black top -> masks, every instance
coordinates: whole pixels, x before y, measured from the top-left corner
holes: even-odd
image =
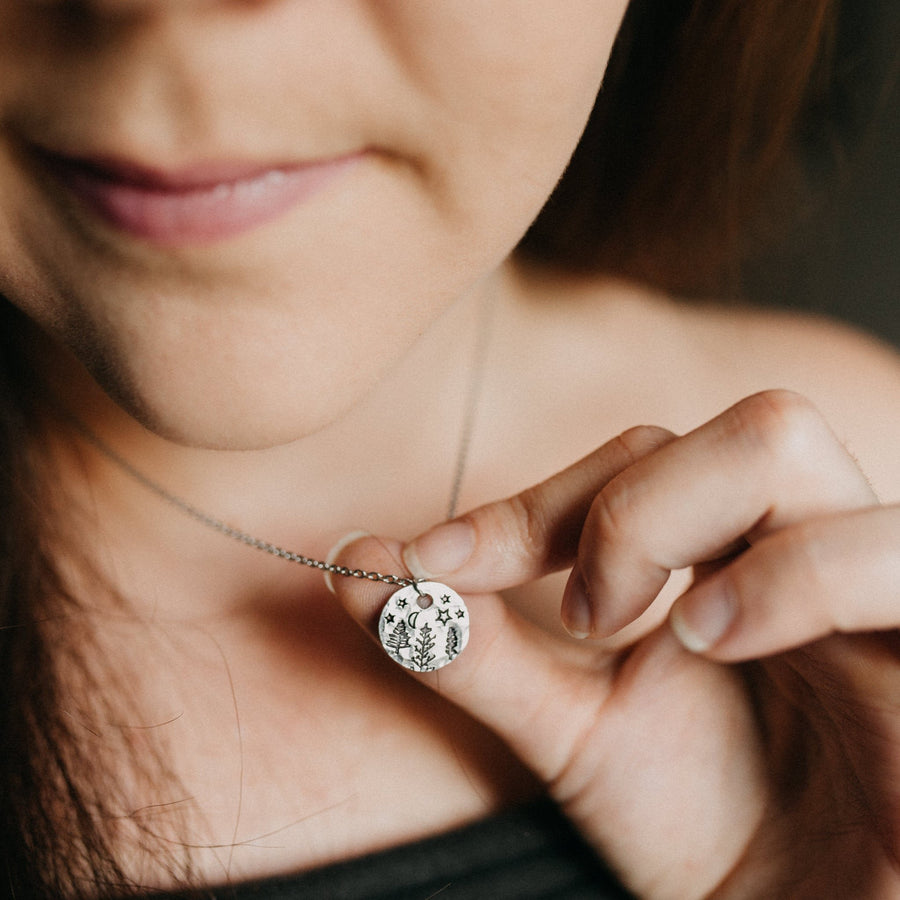
[[[363,900],[532,900],[623,900],[632,896],[619,887],[612,875],[550,801],[541,800],[447,834],[292,876],[284,876],[212,889],[153,895],[156,900]]]

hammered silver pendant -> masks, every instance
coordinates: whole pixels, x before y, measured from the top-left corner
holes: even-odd
[[[425,581],[410,585],[406,585],[390,596],[381,613],[378,629],[381,642],[388,655],[405,668],[418,672],[434,671],[448,664],[460,654],[468,642],[469,630],[469,615],[465,603],[455,591],[441,583]]]

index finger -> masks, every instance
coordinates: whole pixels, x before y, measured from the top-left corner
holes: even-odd
[[[577,554],[580,535],[594,497],[610,481],[637,461],[673,440],[675,435],[665,429],[653,426],[638,426],[623,433],[563,471],[515,496],[482,506],[450,522],[439,525],[409,543],[403,550],[404,563],[417,578],[439,578],[452,576],[457,589],[464,591],[498,591],[531,581],[542,576],[571,566]]]

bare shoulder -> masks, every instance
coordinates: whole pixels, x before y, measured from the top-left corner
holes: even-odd
[[[900,356],[894,349],[845,325],[813,316],[711,303],[687,303],[663,296],[641,286],[598,279],[575,279],[538,275],[527,283],[518,315],[527,319],[526,327],[515,329],[517,359],[507,360],[519,390],[530,387],[531,416],[554,423],[567,448],[588,449],[631,425],[653,423],[681,432],[693,429],[746,396],[769,389],[790,389],[808,398],[820,411],[863,468],[884,500],[900,500]]]
[[[900,500],[900,356],[894,348],[847,325],[819,317],[789,312],[708,305],[685,305],[681,314],[685,329],[686,345],[701,348],[699,359],[738,397],[769,388],[786,388],[806,396],[822,413],[836,433],[858,460],[884,499]]]

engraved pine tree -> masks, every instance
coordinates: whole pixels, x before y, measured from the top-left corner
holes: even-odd
[[[435,641],[430,625],[426,624],[419,631],[413,650],[411,661],[420,671],[429,670],[436,656],[431,652],[434,649]]]
[[[449,660],[455,659],[459,652],[459,632],[457,628],[451,627],[447,633],[445,652]]]
[[[386,646],[392,650],[399,656],[401,649],[410,646],[410,639],[408,629],[405,621],[401,619],[392,630],[386,641]]]

